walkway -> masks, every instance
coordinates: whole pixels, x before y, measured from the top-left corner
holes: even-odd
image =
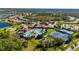
[[[75,49],[79,47],[79,42],[77,42],[77,46],[75,48],[75,45],[73,50],[71,47],[70,47],[64,51],[74,51]]]

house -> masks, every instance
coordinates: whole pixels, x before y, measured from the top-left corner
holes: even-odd
[[[9,17],[9,19],[15,19],[16,17],[17,16],[13,16]]]
[[[28,25],[24,24],[22,24],[21,27],[21,29],[28,31],[29,29],[28,30]]]
[[[71,24],[62,24],[61,27],[62,28],[68,29],[75,30],[79,31],[79,26],[75,26]]]
[[[62,23],[61,28],[66,28],[67,29],[71,27],[71,25],[69,24],[63,24]]]
[[[41,42],[46,42],[50,41],[46,38],[44,36],[41,40],[43,41]]]
[[[54,28],[54,25],[53,25],[49,23],[48,24],[46,23],[35,23],[27,25],[30,27],[28,28],[44,28],[42,29],[50,28]]]
[[[72,16],[67,16],[68,19],[73,21],[74,20],[77,18]]]
[[[18,19],[12,19],[8,21],[16,23],[20,22]]]
[[[22,29],[21,29],[19,30],[18,30],[16,34],[20,36],[21,37],[23,37],[23,34],[27,31]]]
[[[79,22],[79,18],[78,18],[73,22]]]
[[[74,26],[74,29],[78,31],[79,31],[79,26]]]

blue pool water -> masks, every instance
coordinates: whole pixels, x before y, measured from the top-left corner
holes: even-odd
[[[23,36],[26,37],[32,37],[33,35],[31,34],[36,33],[35,36],[37,34],[38,35],[42,35],[43,33],[42,29],[35,28],[33,31],[29,31],[24,33]]]
[[[11,24],[5,23],[0,23],[0,28],[7,27],[7,26],[11,26]]]
[[[42,29],[34,29],[34,32],[38,34],[38,35],[42,35],[43,33]]]
[[[32,32],[28,31],[29,32],[26,32],[22,35],[25,37],[31,37],[32,36]]]

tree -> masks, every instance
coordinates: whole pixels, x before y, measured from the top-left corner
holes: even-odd
[[[9,34],[11,33],[9,32],[4,31],[0,33],[0,50],[3,51],[14,51],[23,50],[21,49],[27,47],[27,42],[25,41],[23,41]]]
[[[22,44],[24,43],[17,39],[16,40],[8,39],[0,39],[0,50],[7,51],[8,51],[21,50],[23,48]]]
[[[9,31],[1,31],[0,34],[0,38],[4,39],[5,38],[9,38],[10,34]]]

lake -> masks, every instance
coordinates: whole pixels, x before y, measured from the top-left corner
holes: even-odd
[[[0,28],[5,28],[3,27],[11,26],[11,24],[7,23],[0,23]]]
[[[0,14],[0,19],[3,19],[10,16],[14,16],[14,14]]]

